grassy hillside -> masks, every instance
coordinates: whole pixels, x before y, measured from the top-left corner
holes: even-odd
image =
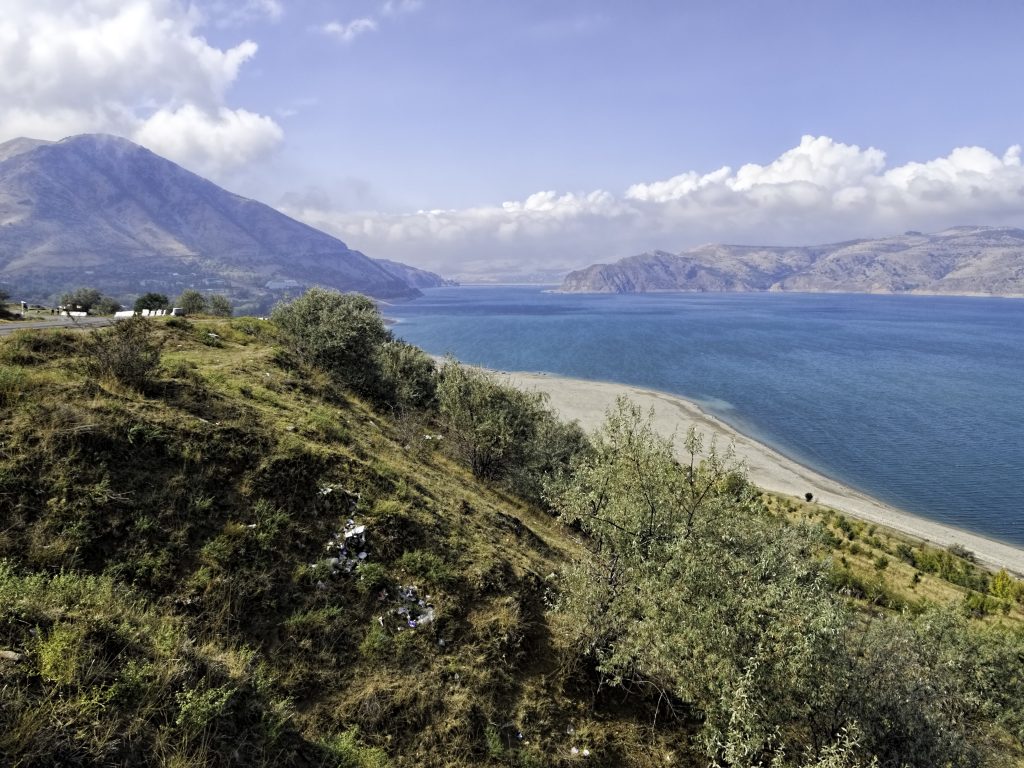
[[[472,468],[437,410],[374,407],[284,343],[274,325],[246,318],[204,321],[169,318],[149,325],[161,362],[128,384],[102,362],[112,336],[61,331],[21,332],[0,341],[0,758],[4,765],[240,765],[362,766],[479,765],[707,765],[697,736],[705,720],[674,693],[616,686],[579,647],[580,615],[558,609],[564,569],[592,557],[590,533],[507,491],[513,484]],[[919,611],[926,601],[952,604],[1019,640],[1020,608],[1012,584],[1005,596],[962,558],[922,571],[924,550],[811,506],[770,499],[767,514],[824,519],[833,534],[818,534],[815,559],[836,547],[832,586],[871,612]],[[1016,722],[991,719],[990,752],[1011,764],[1022,755]],[[1008,669],[1024,675],[1009,640]]]

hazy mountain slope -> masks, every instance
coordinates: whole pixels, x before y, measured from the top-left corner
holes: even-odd
[[[561,287],[562,291],[614,293],[673,291],[825,291],[891,293],[907,292],[959,294],[1024,295],[1024,229],[983,227],[957,227],[934,234],[908,233],[895,237],[804,247],[771,247],[720,245],[701,246],[675,255],[661,251],[641,254],[608,265],[598,264],[568,274]]]
[[[459,285],[456,281],[447,279],[435,273],[390,260],[386,259],[375,259],[375,262],[391,274],[418,289]]]
[[[401,278],[339,240],[288,217],[264,204],[238,196],[124,139],[101,135],[82,135],[49,144],[20,139],[0,146],[0,187],[0,278],[29,294],[47,295],[85,283],[120,297],[152,289],[173,293],[185,287],[218,287],[238,299],[266,303],[274,299],[274,287],[292,289],[313,283],[385,297],[409,297],[419,292]]]

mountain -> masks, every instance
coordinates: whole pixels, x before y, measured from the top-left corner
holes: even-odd
[[[457,286],[457,281],[447,279],[435,273],[390,260],[386,259],[374,259],[378,264],[391,274],[418,289]]]
[[[565,292],[630,293],[685,291],[773,291],[899,293],[1024,296],[1024,229],[972,226],[960,226],[929,235],[911,231],[899,236],[802,247],[705,245],[676,254],[656,251],[625,258],[613,264],[597,264],[566,275],[560,289]]]
[[[397,269],[389,269],[337,239],[289,217],[264,204],[234,194],[129,141],[106,135],[79,135],[53,143],[21,138],[0,145],[0,280],[17,286],[20,294],[32,297],[50,297],[72,287],[88,285],[123,299],[152,289],[172,295],[187,287],[210,289],[229,294],[237,304],[264,308],[284,294],[314,284],[361,292],[380,298],[408,298],[420,293]]]

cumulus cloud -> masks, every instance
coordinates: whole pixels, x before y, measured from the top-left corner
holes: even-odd
[[[332,21],[324,24],[320,31],[344,43],[350,43],[362,34],[376,30],[378,25],[374,19],[367,17],[355,19],[349,22],[344,22]]]
[[[190,104],[174,111],[160,110],[147,119],[136,132],[136,139],[145,146],[160,147],[165,156],[191,158],[193,162],[211,170],[215,175],[243,165],[252,157],[264,154],[281,142],[283,135],[281,128],[271,119],[242,109],[232,110],[223,107],[213,114],[201,110]]]
[[[1020,146],[1013,146],[1001,156],[981,147],[962,147],[933,160],[888,167],[883,151],[846,144],[827,137],[804,136],[798,145],[765,164],[749,163],[702,172],[689,171],[661,180],[634,184],[618,195],[602,190],[585,193],[539,192],[522,201],[458,210],[426,210],[407,214],[353,213],[298,206],[288,211],[347,240],[374,255],[399,258],[453,274],[467,274],[515,264],[523,271],[554,267],[567,268],[617,258],[651,248],[678,250],[710,240],[767,244],[804,244],[889,234],[907,229],[935,230],[956,224],[1019,223],[1024,216],[1024,176]]]
[[[20,135],[54,139],[81,132],[109,132],[132,138],[200,172],[217,173],[246,162],[281,141],[281,130],[268,118],[226,106],[226,95],[242,68],[258,51],[255,42],[245,40],[230,48],[213,47],[198,33],[204,17],[197,7],[164,0],[6,0],[0,23],[0,140]],[[256,0],[257,4],[272,13],[277,0]],[[201,128],[212,132],[206,140],[194,133]],[[186,131],[183,137],[172,136],[170,127]]]

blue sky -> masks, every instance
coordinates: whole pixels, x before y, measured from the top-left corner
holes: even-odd
[[[1024,223],[1024,178],[1017,149],[1024,133],[1024,47],[1019,44],[1024,8],[1021,2],[754,2],[583,2],[575,0],[385,0],[338,2],[293,0],[8,0],[14,7],[0,23],[0,112],[0,140],[25,133],[51,138],[82,131],[105,130],[127,136],[243,194],[254,196],[338,235],[360,250],[462,275],[563,268],[658,247],[674,251],[703,242],[809,242],[969,223]]]

